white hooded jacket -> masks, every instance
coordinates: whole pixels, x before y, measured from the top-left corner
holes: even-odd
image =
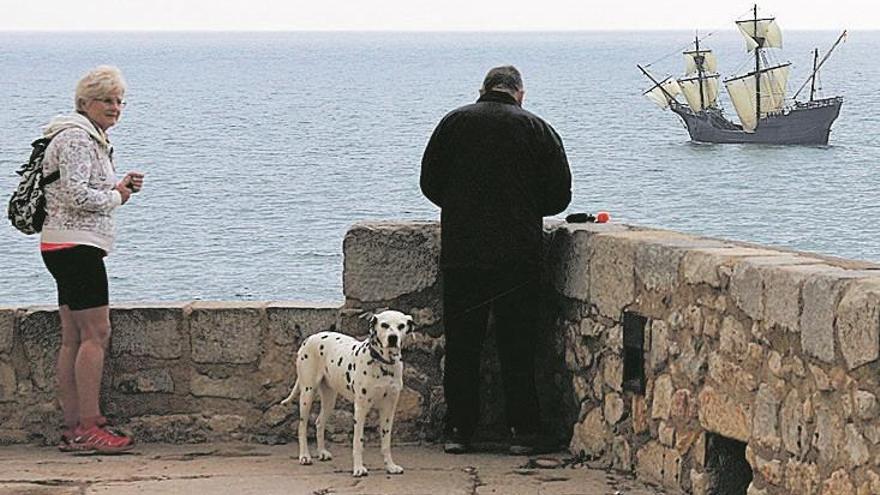
[[[70,243],[94,246],[110,253],[115,237],[113,211],[122,204],[122,197],[115,187],[117,181],[112,156],[112,148],[105,133],[97,128],[82,114],[57,116],[43,129],[44,136],[52,138],[46,150],[42,166],[44,176],[59,169],[60,179],[45,186],[46,206],[47,215],[41,235],[41,242],[52,243]]]

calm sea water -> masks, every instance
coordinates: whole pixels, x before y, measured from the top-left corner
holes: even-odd
[[[145,190],[118,212],[118,248],[107,260],[113,302],[235,299],[341,301],[342,236],[353,222],[374,219],[437,219],[438,211],[419,194],[418,181],[421,152],[435,124],[449,109],[473,101],[485,70],[492,66],[512,62],[523,71],[527,92],[525,106],[550,121],[563,137],[575,178],[572,211],[610,210],[612,220],[880,262],[880,201],[876,192],[880,153],[880,65],[872,63],[880,47],[880,32],[854,32],[827,64],[821,78],[826,95],[843,94],[846,100],[828,147],[790,147],[692,144],[676,116],[658,109],[640,95],[647,84],[634,65],[656,61],[657,73],[681,71],[680,51],[693,35],[687,32],[612,32],[608,33],[411,33],[267,33],[263,34],[131,33],[0,33],[0,190],[6,200],[16,181],[15,171],[49,117],[72,108],[74,83],[83,72],[100,63],[121,66],[130,86],[123,120],[111,131],[120,170],[139,169],[148,174]],[[39,257],[36,238],[23,236],[6,224],[0,231],[0,304],[54,303],[54,286]],[[788,32],[783,57],[794,62],[791,86],[796,89],[809,73],[812,46],[828,49],[837,32]],[[731,31],[715,34],[703,43],[717,50],[720,72],[726,77],[749,63],[738,34]]]

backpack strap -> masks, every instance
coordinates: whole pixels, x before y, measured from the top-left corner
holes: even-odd
[[[60,170],[56,170],[56,171],[52,173],[47,176],[41,178],[40,182],[40,186],[43,187],[56,181],[60,178]]]
[[[41,161],[44,154],[52,138],[50,137],[40,137],[32,143],[32,155],[30,161],[32,162],[39,156]],[[40,186],[41,188],[56,181],[60,178],[60,169],[46,176],[42,177],[40,181]]]

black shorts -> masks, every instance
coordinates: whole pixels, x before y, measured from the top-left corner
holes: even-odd
[[[57,285],[59,306],[67,305],[72,310],[82,310],[109,305],[107,274],[103,259],[106,255],[105,251],[96,247],[84,245],[79,245],[74,247],[58,250],[41,252],[44,263],[55,280]]]

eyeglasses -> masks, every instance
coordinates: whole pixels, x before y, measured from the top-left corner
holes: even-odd
[[[121,107],[125,107],[127,103],[125,100],[118,98],[104,98],[100,99],[94,99],[109,106],[117,105]]]

